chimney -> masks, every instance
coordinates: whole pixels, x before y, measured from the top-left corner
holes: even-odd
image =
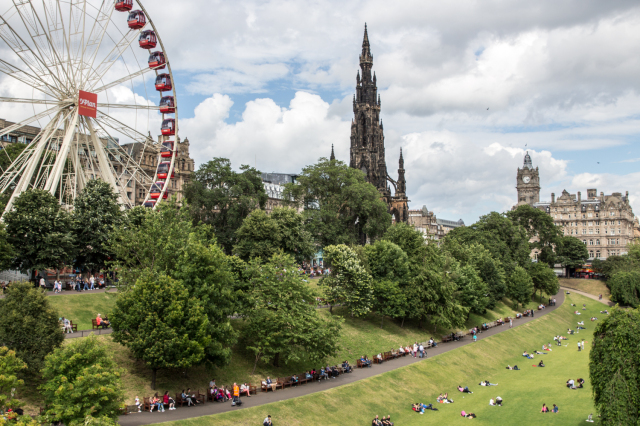
[[[551,202],[554,203],[555,203],[555,193],[552,193],[551,196]]]
[[[600,196],[601,200],[604,200],[604,192],[600,192]]]
[[[581,201],[581,193],[579,190],[577,193],[577,201],[580,205]]]

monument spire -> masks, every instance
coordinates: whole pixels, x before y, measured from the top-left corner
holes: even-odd
[[[334,147],[333,143],[332,145],[330,157],[330,160],[335,160]]]

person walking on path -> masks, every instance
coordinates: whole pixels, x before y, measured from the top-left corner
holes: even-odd
[[[477,336],[475,333],[473,336],[473,342],[475,343],[477,340]]]
[[[510,328],[514,327],[513,326],[513,322],[511,318],[509,321]]]
[[[424,347],[421,342],[421,344],[419,346],[420,358],[423,358],[424,356]]]

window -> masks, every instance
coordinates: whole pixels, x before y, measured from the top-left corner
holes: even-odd
[[[593,229],[589,229],[589,234],[592,235],[593,233]]]
[[[599,234],[600,232],[599,228],[596,228],[595,231],[596,234]]]
[[[127,192],[127,196],[131,201],[132,197],[132,193],[131,192]]]
[[[583,244],[586,245],[587,243],[587,241],[586,240],[582,240]]]
[[[582,229],[582,234],[585,235],[586,235],[586,231],[588,231],[586,229]]]
[[[596,245],[600,245],[600,240],[598,239],[596,239]]]
[[[132,181],[128,181],[126,186],[128,187],[132,187]]]
[[[619,239],[616,239],[616,245],[619,245]]]
[[[610,214],[611,217],[615,216],[615,212],[611,211]]]
[[[588,213],[588,217],[591,218],[592,217],[592,213]]]
[[[612,228],[611,231],[611,235],[615,235],[615,229]]]
[[[616,224],[620,225],[621,223],[621,221],[620,220],[616,221],[619,222]]]
[[[591,239],[589,241],[589,245],[593,245],[594,241],[595,240]]]
[[[595,225],[598,226],[600,225],[600,221],[595,221]]]
[[[589,258],[593,258],[594,257],[594,253],[593,251],[589,251]]]
[[[595,213],[595,217],[598,218],[599,217],[599,213]]]
[[[600,251],[598,251],[600,250],[596,251],[595,257],[598,258],[600,258]]]
[[[585,214],[582,214],[582,218],[585,219]]]

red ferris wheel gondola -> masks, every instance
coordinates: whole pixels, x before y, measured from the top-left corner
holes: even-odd
[[[157,38],[154,31],[150,30],[146,30],[141,32],[139,39],[139,44],[141,48],[146,49],[151,49],[156,47],[157,43]]]
[[[162,192],[162,189],[165,184],[165,182],[164,181],[160,181],[152,184],[150,189],[150,193],[149,195],[151,199],[159,199]],[[168,197],[168,192],[165,192],[162,197],[162,199],[167,199]]]
[[[172,96],[166,96],[161,98],[160,102],[159,109],[161,113],[175,113],[175,104],[174,97]]]
[[[138,29],[143,28],[146,24],[146,17],[143,12],[139,10],[135,10],[130,12],[128,18],[128,26],[132,29]]]
[[[144,202],[144,207],[146,207],[151,208],[155,206],[157,200],[151,199],[148,200]]]
[[[170,161],[164,161],[159,164],[157,170],[157,175],[158,179],[167,179],[167,176],[169,171],[170,165]],[[174,172],[173,170],[170,178],[174,178]]]
[[[157,91],[168,91],[172,90],[172,85],[171,78],[169,74],[159,74],[156,79],[155,83],[155,87]]]
[[[162,125],[161,132],[162,130],[162,135],[168,136],[175,135],[175,119],[167,119],[163,120]]]
[[[156,52],[151,53],[148,59],[148,64],[149,68],[156,69],[164,69],[165,67],[166,62],[165,58],[164,53],[160,51],[156,51]]]
[[[173,154],[173,148],[174,144],[173,141],[167,141],[162,143],[162,145],[160,149],[160,156],[163,158],[170,158]]]
[[[117,0],[115,3],[115,10],[123,12],[125,11],[129,11],[132,9],[133,5],[133,0]]]

